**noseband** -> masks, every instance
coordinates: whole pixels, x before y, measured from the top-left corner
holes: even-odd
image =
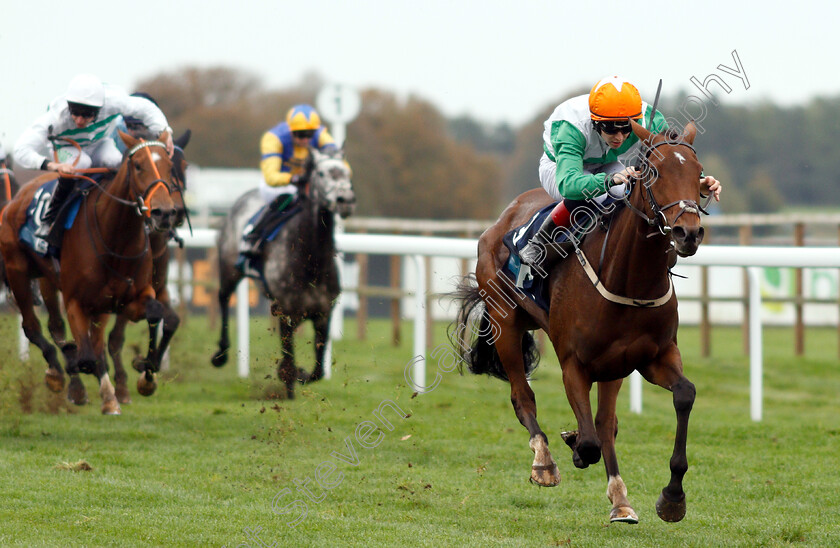
[[[644,219],[649,226],[656,227],[662,235],[669,235],[672,229],[668,223],[664,212],[673,207],[679,207],[680,211],[674,219],[674,223],[685,213],[700,215],[700,213],[708,215],[705,207],[707,207],[712,195],[707,196],[702,206],[693,200],[681,199],[662,206],[659,205],[651,189],[658,176],[656,169],[651,162],[649,157],[654,150],[660,146],[668,144],[685,146],[691,150],[696,158],[696,151],[693,146],[682,141],[676,142],[665,140],[647,148],[644,159],[651,174],[649,180],[641,183],[645,186],[646,197],[653,216],[649,217],[645,212],[633,206],[629,200],[629,192],[624,198],[625,204],[635,213]],[[636,181],[632,184],[636,184],[641,181]]]

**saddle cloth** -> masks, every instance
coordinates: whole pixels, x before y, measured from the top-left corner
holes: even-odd
[[[35,193],[26,211],[26,220],[19,230],[19,238],[37,254],[41,256],[53,255],[57,257],[59,249],[51,245],[45,240],[34,235],[41,223],[59,179],[54,179],[41,186]],[[61,223],[63,217],[62,231],[71,227],[77,215],[83,194],[93,184],[87,181],[78,184],[65,203],[56,222]]]
[[[539,267],[535,267],[522,263],[519,254],[535,235],[556,206],[557,202],[548,205],[535,213],[526,223],[508,232],[503,238],[503,242],[510,251],[510,256],[503,270],[517,288],[521,292],[544,310],[548,311],[549,307],[550,295],[547,272]],[[559,231],[553,243],[562,250],[561,255],[565,257],[574,253],[574,247],[569,239],[573,237],[579,244],[585,236],[587,227],[573,222],[571,229]],[[604,209],[611,205],[620,207],[624,203],[608,197],[600,206]],[[613,207],[607,210],[612,214],[616,211],[618,207]],[[597,220],[604,216],[599,213]]]
[[[268,242],[274,241],[284,225],[303,209],[300,202],[297,198],[291,202],[282,210],[274,214],[274,218],[265,222],[264,234],[259,236],[263,241]],[[263,269],[264,266],[262,257],[249,257],[240,253],[235,266],[238,269],[247,277],[261,281],[265,284]],[[262,207],[250,218],[246,224],[246,228],[255,225],[265,209],[272,206],[273,202]],[[244,240],[245,235],[241,236]]]

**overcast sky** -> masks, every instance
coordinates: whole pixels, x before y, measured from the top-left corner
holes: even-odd
[[[709,89],[729,103],[752,104],[769,99],[785,105],[804,102],[816,95],[840,95],[835,26],[840,12],[836,4],[810,1],[745,3],[717,0],[691,4],[669,1],[573,2],[564,1],[346,0],[254,1],[206,0],[68,1],[10,0],[3,3],[0,44],[4,56],[0,140],[8,150],[26,126],[42,113],[50,100],[64,91],[70,78],[78,72],[91,72],[130,91],[139,79],[185,66],[226,66],[244,69],[262,78],[268,89],[295,85],[306,71],[315,71],[326,79],[363,88],[373,86],[402,94],[413,93],[432,102],[447,115],[467,114],[491,122],[521,124],[571,89],[590,86],[605,75],[618,74],[637,83],[644,98],[652,103],[659,77],[664,80],[664,94],[684,91],[699,94],[689,80],[717,74],[732,88],[728,94],[714,84]],[[736,69],[732,52],[736,51],[750,85],[718,68],[719,64]]]

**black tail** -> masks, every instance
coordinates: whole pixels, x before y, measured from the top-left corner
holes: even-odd
[[[461,363],[466,362],[471,373],[476,374],[487,374],[507,381],[508,377],[500,359],[494,343],[499,333],[499,327],[491,319],[476,283],[474,274],[470,274],[462,279],[455,290],[450,295],[460,306],[455,322],[449,325],[447,332],[450,342],[457,350],[462,359]],[[532,335],[527,330],[523,336],[522,347],[526,376],[530,376],[539,364],[540,355]],[[477,330],[473,316],[479,314],[480,318]]]

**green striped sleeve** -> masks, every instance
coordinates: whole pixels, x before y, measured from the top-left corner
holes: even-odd
[[[566,120],[552,124],[552,145],[557,168],[556,173],[556,181],[559,193],[564,197],[574,200],[581,200],[590,196],[606,192],[606,174],[588,174],[583,171],[583,160],[585,145],[585,139],[579,130]]]

